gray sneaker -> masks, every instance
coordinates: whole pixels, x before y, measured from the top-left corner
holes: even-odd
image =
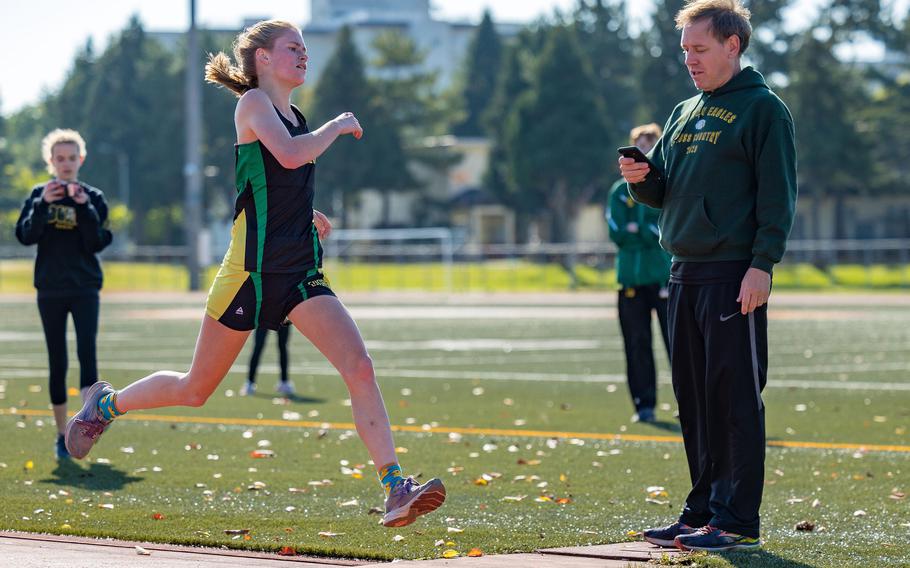
[[[115,392],[111,384],[104,381],[98,381],[87,390],[82,409],[67,421],[65,432],[65,446],[72,458],[81,459],[87,455],[100,436],[111,422],[104,419],[98,408],[98,402],[104,395]]]
[[[446,496],[446,490],[441,480],[437,478],[432,479],[420,486],[414,478],[409,476],[392,490],[385,502],[385,513],[382,519],[382,524],[387,527],[401,527],[413,523],[417,517],[432,512],[442,505]]]

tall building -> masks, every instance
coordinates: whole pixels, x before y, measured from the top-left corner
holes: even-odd
[[[385,32],[399,33],[409,36],[426,56],[422,70],[432,70],[438,73],[438,88],[448,87],[457,75],[476,25],[462,22],[449,22],[432,19],[429,0],[311,0],[311,18],[302,31],[311,56],[307,79],[314,85],[334,50],[337,33],[345,24],[351,28],[354,41],[367,62],[373,58],[374,52],[371,45],[375,37]],[[518,24],[497,24],[497,32],[506,37],[512,37],[523,27]]]

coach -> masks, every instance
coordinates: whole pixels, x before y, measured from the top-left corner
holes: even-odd
[[[764,407],[761,397],[767,373],[767,302],[770,294],[772,267],[781,260],[794,216],[797,196],[794,127],[789,110],[753,68],[740,66],[751,35],[750,14],[738,0],[689,0],[676,16],[686,67],[700,94],[677,104],[650,156],[657,171],[630,158],[620,158],[620,167],[634,200],[662,210],[660,219],[661,245],[673,255],[669,291],[668,314],[673,382],[692,485],[679,520],[670,526],[644,531],[646,541],[688,550],[716,551],[759,547],[759,515],[764,479],[765,438]]]

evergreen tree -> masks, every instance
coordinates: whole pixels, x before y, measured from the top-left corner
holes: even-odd
[[[848,195],[862,193],[867,189],[867,178],[870,172],[868,147],[859,128],[859,112],[867,102],[859,75],[835,58],[833,39],[821,40],[811,28],[798,38],[790,64],[790,84],[782,94],[795,118],[799,168],[798,177],[800,192],[814,197],[831,196],[836,200],[835,238],[846,238],[844,219],[845,214],[843,198]],[[821,238],[819,222],[816,216],[812,221],[811,234],[816,238]],[[816,206],[813,215],[818,215]]]
[[[498,74],[498,80],[489,105],[483,116],[483,123],[490,142],[490,151],[487,168],[483,177],[483,187],[501,203],[516,213],[516,229],[518,242],[525,242],[527,238],[527,228],[530,216],[543,205],[522,195],[509,173],[505,143],[505,119],[518,99],[529,87],[521,61],[522,47],[517,43],[505,49]]]
[[[611,2],[603,0],[580,0],[575,11],[573,24],[580,38],[579,43],[592,66],[595,84],[603,100],[610,123],[615,126],[615,130],[606,134],[611,145],[620,146],[626,141],[628,131],[635,126],[635,114],[637,99],[637,86],[631,64],[636,58],[635,46],[628,29],[627,7],[625,1]],[[649,121],[660,121],[665,117],[654,117]]]
[[[685,67],[680,46],[681,32],[676,29],[675,16],[684,4],[684,0],[658,0],[650,29],[641,34],[639,38],[642,48],[642,60],[638,70],[640,107],[638,112],[639,122],[656,122],[663,125],[677,103],[697,93]]]
[[[465,117],[453,127],[452,132],[458,136],[480,137],[484,135],[482,117],[493,94],[499,69],[502,49],[500,38],[494,27],[489,11],[485,11],[482,19],[468,47],[463,66],[458,82],[460,86],[460,101],[464,108]]]
[[[372,99],[370,86],[365,75],[364,62],[353,40],[351,29],[345,25],[339,32],[336,42],[336,46],[314,91],[313,106],[314,127],[347,111],[353,112],[366,130],[363,139],[358,141],[349,136],[339,138],[318,160],[319,189],[317,196],[317,204],[332,214],[342,216],[342,226],[347,226],[347,216],[353,196],[371,183],[370,173],[375,163],[371,151],[375,152],[377,135],[372,124]]]
[[[584,204],[588,202],[597,188],[607,182],[606,175],[615,150],[604,135],[614,128],[608,121],[603,102],[595,86],[590,69],[571,28],[559,26],[550,29],[548,40],[533,70],[530,89],[521,95],[507,119],[504,134],[504,146],[511,183],[520,188],[523,196],[535,197],[545,203],[551,222],[551,241],[566,242],[573,238],[572,226]]]

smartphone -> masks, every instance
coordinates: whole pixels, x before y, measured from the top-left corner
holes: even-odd
[[[655,166],[641,150],[641,149],[636,146],[624,146],[617,149],[618,152],[622,157],[631,158],[638,162],[647,163],[652,170],[656,170]]]

